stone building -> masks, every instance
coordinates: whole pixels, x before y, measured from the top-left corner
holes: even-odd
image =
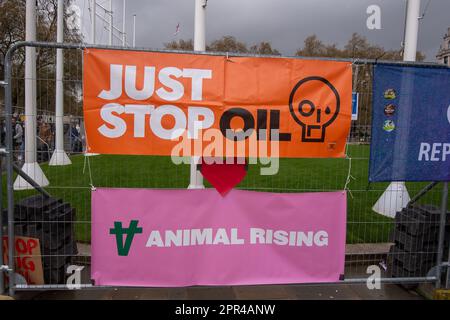
[[[443,42],[440,47],[439,51],[436,57],[439,63],[445,64],[450,67],[450,27],[449,27],[447,32],[444,36],[443,38]]]

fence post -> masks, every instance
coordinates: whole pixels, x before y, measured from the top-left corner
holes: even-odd
[[[6,85],[5,86],[5,110],[6,132],[5,136],[6,146],[6,153],[7,197],[8,227],[8,257],[9,289],[9,295],[14,296],[14,287],[15,283],[14,270],[15,269],[14,262],[14,211],[13,178],[13,162],[12,111],[12,94],[11,83],[12,53],[16,50],[16,46],[13,45],[6,53],[4,61],[4,68]]]
[[[2,165],[3,149],[0,155],[0,266],[1,268],[4,264],[3,257],[3,212],[2,199],[3,201],[2,192],[3,192],[2,187]],[[4,270],[0,268],[0,295],[4,294]],[[0,129],[3,130],[3,128]]]
[[[446,280],[445,289],[450,289],[450,246],[449,244],[448,256],[447,263]]]
[[[444,182],[443,185],[442,197],[441,210],[439,230],[439,237],[437,257],[437,263],[436,261],[437,269],[437,277],[435,285],[436,289],[439,289],[441,286],[441,276],[442,272],[441,270],[441,266],[443,262],[443,255],[445,235],[446,217],[447,212],[448,190],[448,182]]]

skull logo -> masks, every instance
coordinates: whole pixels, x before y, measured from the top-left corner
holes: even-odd
[[[338,92],[334,86],[326,79],[318,76],[312,76],[300,80],[295,86],[290,94],[289,103],[290,112],[293,118],[302,128],[302,136],[301,140],[304,142],[324,142],[326,133],[326,129],[338,116],[340,109],[340,97]]]

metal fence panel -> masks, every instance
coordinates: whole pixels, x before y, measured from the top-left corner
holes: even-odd
[[[68,265],[84,265],[81,288],[91,288],[89,276],[90,252],[90,193],[92,187],[186,188],[189,183],[189,167],[185,165],[174,166],[169,157],[153,156],[119,156],[107,155],[85,156],[82,108],[82,50],[88,45],[44,43],[18,43],[8,53],[6,59],[6,75],[5,106],[2,116],[2,145],[6,145],[5,154],[6,162],[2,161],[2,206],[8,211],[9,260],[4,263],[13,266],[17,257],[12,247],[14,235],[30,235],[40,238],[45,281],[41,286],[23,285],[16,278],[16,284],[10,288],[12,294],[15,289],[51,289],[66,288],[67,270]],[[368,183],[369,150],[371,138],[372,68],[376,61],[360,60],[354,61],[354,91],[359,93],[359,118],[352,122],[345,159],[280,159],[280,172],[273,176],[260,176],[257,166],[250,166],[246,179],[237,187],[242,189],[277,192],[333,191],[348,189],[346,266],[344,283],[365,282],[368,276],[367,268],[372,265],[380,267],[382,274],[381,281],[414,285],[421,282],[441,281],[440,275],[428,274],[429,270],[442,260],[450,242],[445,237],[445,218],[440,209],[448,209],[448,200],[442,196],[447,187],[433,185],[430,190],[416,201],[411,211],[405,211],[394,219],[376,213],[371,209],[387,188],[388,183]],[[40,166],[51,184],[44,189],[55,198],[62,199],[57,203],[46,203],[45,195],[35,199],[35,206],[47,206],[47,217],[23,210],[14,210],[14,205],[19,208],[24,198],[41,194],[35,190],[13,191],[13,163],[20,167],[24,159],[22,146],[13,143],[11,117],[24,115],[24,81],[22,59],[25,44],[38,47],[37,72],[37,117],[43,127],[48,125],[53,133],[54,114],[55,62],[56,48],[63,48],[66,62],[63,81],[65,89],[64,120],[64,144],[73,164],[66,166],[49,166],[48,162],[54,147],[54,136],[39,136],[37,153]],[[411,198],[419,193],[428,183],[406,183]],[[411,220],[412,212],[418,216],[417,220]],[[426,215],[427,210],[434,214],[431,218]],[[436,64],[421,64],[436,68]],[[66,203],[76,210],[71,212]],[[102,47],[122,50],[116,47]]]

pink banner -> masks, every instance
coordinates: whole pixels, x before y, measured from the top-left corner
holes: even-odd
[[[92,277],[96,285],[135,286],[155,286],[164,287],[202,285],[238,285],[328,282],[338,281],[344,270],[346,222],[346,195],[345,191],[316,193],[289,193],[285,194],[232,190],[223,198],[215,189],[194,190],[108,189],[98,188],[92,195]]]

